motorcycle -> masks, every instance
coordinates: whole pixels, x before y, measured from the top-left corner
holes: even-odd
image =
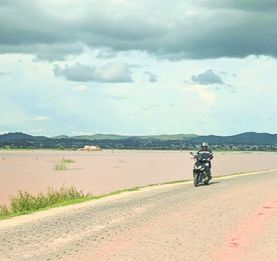
[[[208,169],[210,165],[209,160],[199,161],[196,158],[194,153],[192,152],[190,152],[190,153],[196,161],[193,168],[193,174],[194,186],[197,187],[201,184],[208,185],[210,179],[208,174],[206,170]]]

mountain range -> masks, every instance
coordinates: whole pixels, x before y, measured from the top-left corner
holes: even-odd
[[[239,134],[230,136],[220,136],[212,135],[202,136],[191,134],[185,134],[163,135],[159,135],[137,136],[129,136],[109,134],[101,134],[87,135],[68,137],[70,136],[58,136],[53,138],[59,139],[62,138],[75,139],[88,140],[92,141],[97,140],[111,140],[134,139],[159,140],[163,141],[176,140],[182,140],[193,144],[198,143],[207,142],[211,144],[237,144],[254,145],[269,144],[267,145],[277,144],[277,134],[276,134],[249,132]],[[0,137],[1,140],[1,134]]]
[[[214,135],[202,136],[191,134],[160,135],[140,136],[129,136],[109,134],[101,134],[77,136],[72,136],[72,137],[63,135],[54,137],[36,136],[29,135],[24,133],[17,132],[15,133],[9,133],[0,135],[0,147],[10,146],[8,147],[31,148],[79,148],[89,144],[97,145],[102,148],[117,149],[179,149],[190,148],[200,144],[205,141],[206,142],[213,146],[272,146],[277,147],[277,134],[249,132],[239,134],[230,136],[218,136]]]

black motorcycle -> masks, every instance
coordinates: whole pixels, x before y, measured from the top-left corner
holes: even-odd
[[[196,161],[193,168],[193,174],[194,186],[197,187],[201,184],[208,185],[210,179],[208,174],[206,170],[208,169],[210,165],[209,161],[205,160],[206,161],[199,161],[195,158],[195,154],[192,152],[190,152],[190,153]]]

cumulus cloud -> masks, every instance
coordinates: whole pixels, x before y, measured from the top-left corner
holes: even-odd
[[[71,0],[69,5],[67,1],[43,0],[29,0],[25,1],[1,1],[0,6],[0,53],[31,53],[36,55],[41,59],[56,60],[54,59],[63,59],[66,55],[82,53],[83,46],[94,48],[104,47],[116,51],[137,50],[146,51],[160,56],[179,59],[186,58],[198,59],[224,57],[244,57],[250,55],[266,55],[277,57],[277,32],[276,28],[277,20],[277,6],[276,1],[270,0],[266,1],[254,0],[245,2],[233,0],[228,1],[210,0],[194,1],[166,0],[162,1],[154,0],[150,3],[146,0],[122,1],[106,0],[102,1],[92,0]]]
[[[63,68],[58,65],[57,64],[53,70],[54,74],[56,77],[60,77],[61,76],[66,78],[67,80],[72,81],[86,82],[94,80],[95,76],[95,66],[82,65],[78,63],[75,64],[71,66],[66,65],[64,68],[63,66]]]
[[[19,45],[11,44],[1,44],[0,42],[0,54],[10,53],[21,54],[31,54],[35,55],[38,60],[45,60],[50,61],[65,60],[67,56],[72,55],[77,55],[81,54],[84,50],[84,45],[79,43],[54,43],[50,44],[42,43],[18,44]],[[0,26],[0,32],[1,30],[1,24]]]
[[[53,71],[56,77],[65,77],[68,81],[87,82],[91,81],[100,82],[108,82],[112,83],[127,82],[132,82],[131,72],[128,66],[124,63],[111,63],[101,67],[99,67],[88,65],[84,65],[77,63],[71,66],[67,65],[63,68],[57,65],[55,67]]]
[[[213,70],[210,69],[206,71],[197,75],[193,75],[191,78],[192,82],[204,85],[215,84],[222,84],[224,83],[220,76],[221,75],[216,74]]]
[[[153,73],[149,71],[146,71],[144,72],[147,77],[147,80],[150,82],[154,83],[158,81],[158,80],[157,76]]]
[[[115,52],[109,48],[103,48],[99,50],[98,51],[95,57],[101,59],[111,59],[116,57],[116,52]]]

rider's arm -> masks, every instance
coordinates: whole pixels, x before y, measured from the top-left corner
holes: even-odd
[[[197,151],[194,156],[194,157],[197,161],[199,158],[199,151]]]

